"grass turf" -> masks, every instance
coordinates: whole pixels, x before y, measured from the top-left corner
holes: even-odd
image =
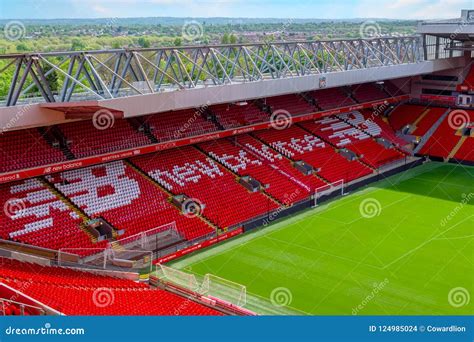
[[[250,233],[226,243],[175,262],[171,266],[200,275],[211,273],[244,285],[249,293],[266,299],[266,305],[282,305],[301,314],[332,315],[439,315],[461,315],[474,314],[474,298],[466,304],[470,296],[474,296],[474,168],[445,164],[429,163],[386,180],[317,208]]]

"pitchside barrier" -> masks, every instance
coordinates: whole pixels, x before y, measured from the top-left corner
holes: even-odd
[[[166,285],[175,287],[190,291],[197,294],[204,296],[210,299],[230,306],[245,307],[247,300],[247,291],[245,286],[228,280],[211,274],[206,274],[202,279],[198,276],[160,264],[159,264],[156,270],[155,274],[159,281]]]

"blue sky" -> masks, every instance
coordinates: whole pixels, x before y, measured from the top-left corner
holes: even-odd
[[[461,8],[474,8],[474,0],[166,0],[0,0],[0,18],[7,19],[46,18],[74,18],[168,16],[179,17],[210,17],[214,16],[233,17],[267,17],[290,18],[362,18],[373,17],[382,18],[427,19],[450,18],[459,17]]]

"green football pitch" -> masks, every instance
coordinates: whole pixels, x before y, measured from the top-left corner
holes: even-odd
[[[315,208],[243,235],[230,241],[175,262],[171,266],[200,277],[209,273],[246,286],[248,298],[258,298],[261,304],[246,306],[262,314],[275,313],[325,315],[463,315],[474,314],[474,264],[474,168],[438,163],[427,163]]]

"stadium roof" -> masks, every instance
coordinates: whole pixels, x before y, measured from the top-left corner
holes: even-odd
[[[470,41],[474,40],[474,9],[472,10],[462,10],[461,17],[453,19],[441,20],[433,20],[421,22],[418,27],[418,33],[442,37],[460,41]]]

